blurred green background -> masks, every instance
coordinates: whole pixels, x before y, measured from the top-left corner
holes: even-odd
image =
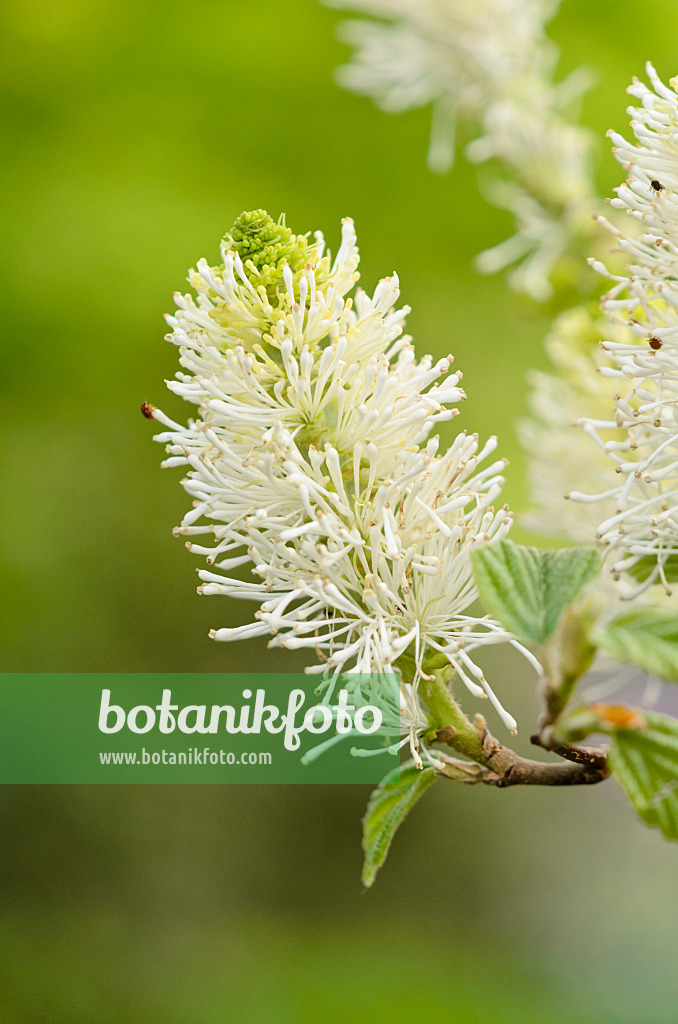
[[[163,317],[190,264],[215,257],[220,236],[242,209],[264,206],[300,232],[321,227],[335,249],[342,215],[357,220],[365,287],[397,268],[419,353],[454,351],[469,398],[454,425],[496,434],[512,465],[507,497],[516,508],[524,501],[523,464],[512,426],[525,407],[524,373],[540,364],[548,313],[509,293],[501,279],[479,279],[470,268],[472,255],[509,234],[511,221],[479,198],[474,173],[461,160],[452,176],[437,178],[425,171],[429,112],[390,117],[334,86],[331,72],[348,54],[333,36],[340,15],[311,0],[181,3],[170,0],[4,0],[1,27],[3,369],[1,666],[3,671],[277,671],[283,663],[262,644],[216,645],[207,640],[208,628],[245,620],[253,609],[195,596],[194,560],[170,534],[187,506],[176,472],[159,472],[161,453],[137,409],[144,398],[185,417],[162,383],[176,371],[176,350],[164,342]],[[678,913],[675,851],[637,823],[614,784],[584,792],[471,791],[438,784],[405,827],[373,892],[360,892],[359,819],[368,793],[361,787],[6,787],[2,790],[0,1022],[293,1023],[301,1022],[408,1021],[660,1024],[676,1021]],[[626,124],[624,87],[650,56],[665,78],[677,71],[678,9],[673,0],[566,0],[550,32],[563,49],[562,73],[584,62],[598,71],[598,84],[584,104],[585,119],[601,133],[597,171],[602,195],[619,178],[602,132]],[[502,667],[501,697],[529,723],[536,707],[519,669]]]

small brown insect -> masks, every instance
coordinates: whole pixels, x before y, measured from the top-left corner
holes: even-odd
[[[659,338],[655,337],[649,337],[649,346],[654,350],[659,350],[662,346],[662,342]]]
[[[664,186],[656,179],[651,181],[651,186],[653,190],[657,193],[664,190]]]
[[[143,416],[149,419],[153,419],[153,415],[156,407],[146,401],[144,401],[141,406],[141,412]]]

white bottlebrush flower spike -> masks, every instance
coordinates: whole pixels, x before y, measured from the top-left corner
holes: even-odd
[[[583,409],[588,409],[599,420],[607,418],[620,382],[607,379],[594,371],[606,361],[599,344],[606,331],[618,341],[626,337],[628,329],[608,323],[602,314],[583,305],[562,313],[555,321],[544,345],[552,367],[550,371],[533,370],[528,374],[530,417],[519,424],[519,435],[528,459],[528,474],[532,509],[520,519],[526,528],[544,536],[567,538],[579,544],[593,544],[602,508],[597,504],[567,503],[564,496],[575,488],[580,491],[594,491],[609,472],[609,458],[588,432],[576,428]],[[606,439],[613,440],[622,436],[617,428],[608,432]]]
[[[511,519],[506,507],[493,510],[502,486],[503,460],[494,460],[495,440],[480,446],[476,437],[459,434],[446,452],[440,454],[438,438],[429,436],[433,425],[454,416],[449,406],[464,397],[449,358],[416,360],[410,339],[402,334],[406,309],[394,309],[399,294],[396,276],[381,281],[371,297],[359,290],[347,298],[357,278],[358,253],[352,221],[343,221],[341,247],[333,263],[325,253],[322,235],[297,237],[262,211],[242,215],[222,245],[222,265],[212,268],[202,260],[188,278],[198,295],[176,295],[177,313],[168,319],[183,369],[169,389],[198,406],[199,418],[182,427],[155,410],[150,413],[168,429],[157,438],[169,447],[165,465],[188,467],[183,485],[195,504],[176,532],[212,566],[200,572],[202,594],[219,594],[255,601],[260,607],[250,625],[213,630],[216,640],[234,640],[266,634],[276,646],[310,649],[322,660],[308,671],[388,674],[405,651],[415,667],[411,686],[402,692],[413,735],[422,728],[416,686],[431,657],[449,661],[472,694],[489,697],[509,729],[515,720],[502,708],[471,655],[479,646],[512,639],[494,621],[466,613],[476,597],[469,556],[474,547],[507,533]],[[230,571],[247,566],[251,570],[241,578]]]
[[[615,465],[616,474],[598,495],[571,494],[578,500],[613,502],[612,512],[598,527],[599,540],[608,550],[609,563],[615,576],[632,574],[636,593],[660,582],[667,591],[678,560],[678,95],[678,78],[671,81],[672,89],[663,84],[650,64],[646,67],[652,88],[635,79],[628,91],[642,102],[642,107],[630,107],[635,144],[611,131],[615,155],[628,177],[609,205],[626,212],[640,227],[641,234],[602,222],[616,237],[619,249],[629,260],[624,272],[614,275],[600,261],[593,261],[594,268],[614,282],[602,305],[613,325],[624,324],[629,335],[621,342],[608,335],[601,347],[614,364],[599,371],[618,385],[614,415],[583,419],[581,424],[594,436]],[[609,430],[621,431],[621,440],[609,440]]]
[[[467,156],[476,163],[495,158],[510,171],[510,181],[494,183],[492,201],[513,213],[518,229],[516,235],[478,257],[481,271],[492,272],[519,262],[510,279],[513,286],[541,300],[551,295],[550,272],[572,244],[574,237],[591,235],[590,214],[594,192],[590,167],[591,133],[569,122],[563,111],[587,84],[587,76],[580,71],[556,86],[552,80],[558,52],[545,34],[545,25],[559,5],[548,0],[418,0],[327,0],[331,5],[371,15],[381,20],[351,20],[340,25],[341,36],[356,48],[351,63],[339,70],[340,82],[349,89],[372,97],[381,108],[392,112],[432,104],[434,112],[428,164],[435,170],[447,170],[453,161],[457,119],[472,124],[479,135],[468,147]]]

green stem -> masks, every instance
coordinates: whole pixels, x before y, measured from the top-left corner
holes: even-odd
[[[544,702],[544,710],[540,717],[539,723],[540,729],[552,723],[557,719],[567,702],[569,695],[563,692],[562,682],[558,668],[555,646],[553,638],[537,655],[542,665],[544,673],[540,684],[541,696]]]
[[[447,730],[449,734],[454,736],[454,748],[465,756],[476,761],[482,759],[484,754],[481,736],[478,731],[465,715],[453,697],[447,684],[452,674],[451,666],[433,671],[433,678],[428,680],[422,679],[419,686],[420,691],[434,720],[434,725],[438,731]]]
[[[437,731],[435,741],[448,746],[475,763],[475,767],[442,756],[443,765],[448,764],[440,773],[454,779],[502,787],[518,785],[536,785],[559,786],[590,784],[602,781],[610,774],[604,752],[581,749],[571,745],[557,752],[568,759],[563,763],[544,763],[524,758],[500,743],[491,735],[482,716],[478,715],[474,724],[470,722],[454,699],[447,684],[452,669],[434,670],[431,678],[420,681],[420,692],[430,711]]]

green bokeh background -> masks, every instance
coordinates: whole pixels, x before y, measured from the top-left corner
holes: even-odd
[[[159,472],[160,453],[137,409],[144,398],[186,415],[161,382],[176,370],[176,351],[162,340],[172,294],[199,256],[214,257],[221,234],[244,207],[284,211],[295,230],[322,228],[335,249],[342,215],[356,218],[365,287],[397,268],[419,352],[454,353],[470,398],[455,425],[498,435],[512,466],[507,498],[518,508],[524,499],[523,464],[512,426],[525,407],[524,371],[541,364],[548,313],[509,293],[501,279],[479,279],[469,267],[474,253],[506,236],[511,222],[479,197],[474,172],[461,161],[452,176],[435,178],[423,166],[430,117],[425,110],[390,118],[333,85],[332,70],[347,54],[333,33],[340,15],[310,0],[178,4],[172,0],[4,0],[1,21],[3,370],[1,670],[8,671],[294,671],[301,663],[256,643],[228,646],[209,642],[208,628],[245,620],[251,610],[194,595],[194,560],[170,534],[187,506],[176,472]],[[367,796],[363,787],[5,787],[2,792],[0,1018],[3,1022],[188,1022],[192,1024],[405,1021],[667,1024],[676,1020],[678,912],[675,850],[638,824],[614,785],[582,792],[481,792],[439,784],[412,816],[373,892],[360,893],[359,818]],[[598,84],[584,104],[585,119],[600,132],[597,174],[605,195],[619,175],[602,138],[605,128],[626,124],[624,87],[650,56],[665,77],[677,71],[678,8],[672,0],[566,0],[550,32],[563,49],[562,72],[585,62],[598,71]],[[536,708],[521,668],[500,666],[502,697],[528,723]]]

